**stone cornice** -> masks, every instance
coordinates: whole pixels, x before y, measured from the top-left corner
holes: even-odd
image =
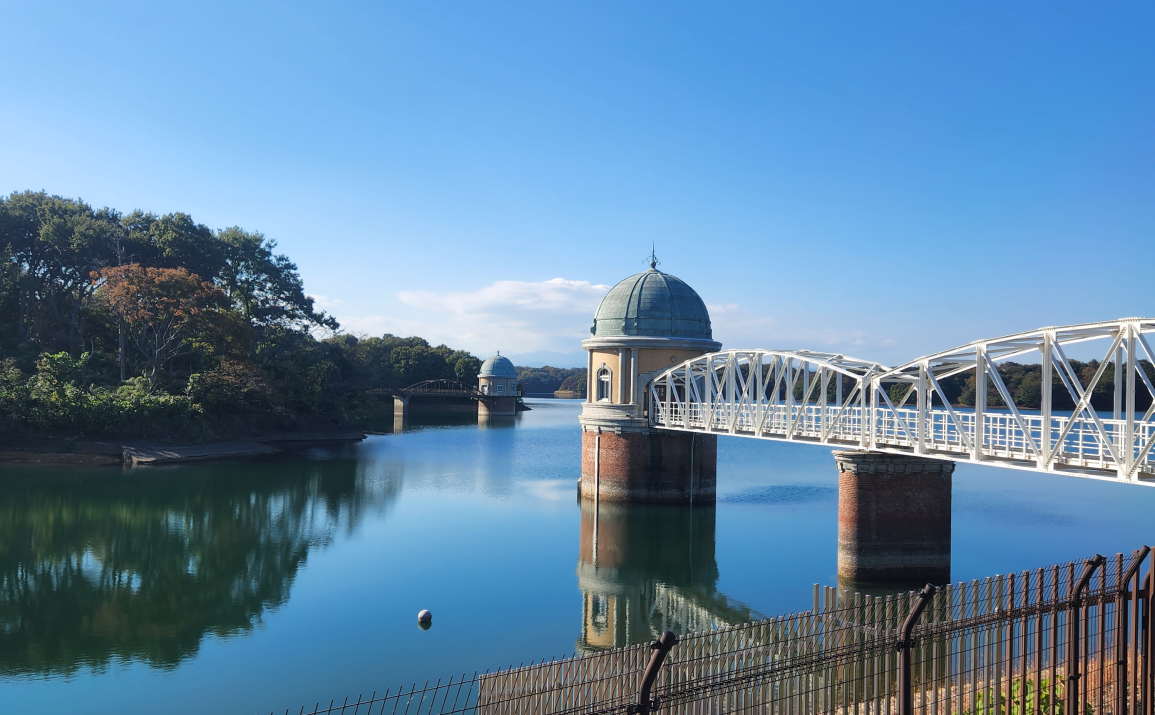
[[[650,429],[648,419],[643,416],[643,411],[641,405],[626,405],[603,403],[588,403],[583,403],[583,409],[579,419],[584,431],[595,431],[619,433],[623,430],[629,432],[646,432]]]
[[[721,350],[721,343],[712,340],[693,338],[667,338],[648,336],[608,336],[588,338],[582,342],[582,348],[588,351],[600,349],[661,349],[698,350],[702,352],[717,352]]]

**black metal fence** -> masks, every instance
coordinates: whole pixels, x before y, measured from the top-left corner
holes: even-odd
[[[1096,557],[1081,562],[880,597],[817,587],[813,610],[676,638],[668,631],[658,642],[399,689],[385,694],[301,708],[300,713],[443,715],[458,713],[503,715],[633,713],[758,713],[794,715],[1155,715],[1151,623],[1155,613],[1150,550],[1145,546],[1129,556]]]

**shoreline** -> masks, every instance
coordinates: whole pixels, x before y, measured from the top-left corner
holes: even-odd
[[[285,453],[295,446],[317,445],[358,442],[367,437],[365,430],[310,430],[267,434],[198,444],[178,444],[153,441],[108,439],[72,441],[57,437],[29,438],[26,443],[11,449],[0,449],[0,465],[91,466],[144,466],[214,460],[268,456]]]

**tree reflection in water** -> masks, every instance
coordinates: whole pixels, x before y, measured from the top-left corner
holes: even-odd
[[[719,574],[715,554],[715,507],[629,504],[582,500],[578,584],[583,596],[582,633],[576,645],[580,654],[655,640],[665,629],[680,633],[712,629],[757,618],[756,612],[716,591]]]
[[[311,550],[327,545],[340,529],[353,529],[367,509],[384,507],[397,496],[398,480],[361,478],[350,454],[322,460],[294,459],[120,472],[92,472],[80,477],[75,471],[41,469],[7,470],[0,482],[0,672],[4,675],[69,675],[85,667],[101,671],[113,661],[142,661],[159,668],[172,668],[196,654],[204,636],[231,637],[250,631],[266,611],[286,603],[294,579]]]

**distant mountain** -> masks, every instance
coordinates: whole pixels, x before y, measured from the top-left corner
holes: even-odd
[[[570,352],[562,352],[543,350],[524,353],[501,353],[517,365],[540,368],[550,366],[556,366],[562,369],[584,367],[587,362],[587,353],[580,349]]]

